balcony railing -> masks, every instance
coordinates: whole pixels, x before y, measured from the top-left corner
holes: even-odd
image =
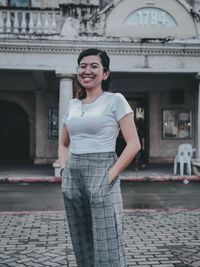
[[[54,10],[28,10],[4,9],[0,9],[0,35],[3,34],[27,35],[50,35],[59,34],[60,29],[59,27],[60,15],[60,11]]]

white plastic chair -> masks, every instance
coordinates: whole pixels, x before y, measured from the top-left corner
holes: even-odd
[[[181,144],[178,148],[178,153],[175,157],[174,162],[174,173],[176,176],[177,172],[178,164],[180,164],[180,175],[183,175],[184,171],[184,167],[186,163],[186,168],[188,176],[189,175],[191,175],[191,160],[193,156],[195,149],[193,149],[191,144]]]

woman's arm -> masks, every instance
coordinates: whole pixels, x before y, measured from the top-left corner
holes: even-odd
[[[67,160],[68,160],[68,156],[70,141],[69,133],[67,127],[64,125],[62,129],[59,145],[58,150],[58,155],[61,168],[65,168]]]
[[[119,121],[120,128],[127,145],[114,165],[111,169],[110,169],[108,177],[110,183],[111,182],[123,171],[124,171],[136,155],[141,148],[141,147],[137,132],[133,118],[133,114],[131,113],[129,114],[128,114]]]

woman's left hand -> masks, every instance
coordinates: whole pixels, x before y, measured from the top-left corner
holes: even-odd
[[[111,185],[118,177],[118,175],[113,168],[111,168],[108,173],[108,181]]]

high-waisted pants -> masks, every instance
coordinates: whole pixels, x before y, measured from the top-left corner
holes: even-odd
[[[117,159],[115,152],[105,152],[101,153],[75,154],[71,153],[66,167],[63,173],[62,180],[62,189],[69,228],[73,247],[78,267],[126,267],[123,234],[123,211],[119,178],[114,183],[110,184],[108,180],[108,171],[114,164]]]

